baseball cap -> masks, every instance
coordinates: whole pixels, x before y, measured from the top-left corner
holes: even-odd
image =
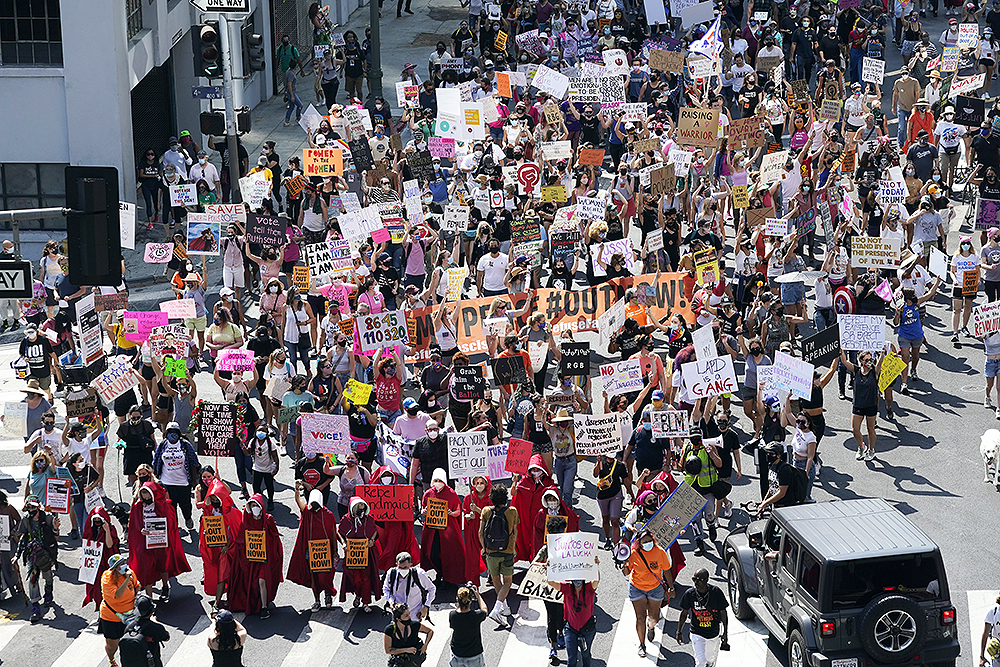
[[[184,138],[182,137],[187,137],[191,136],[189,131],[187,130],[183,130],[179,133],[179,137]]]
[[[405,408],[413,408],[418,407],[417,401],[412,397],[408,397],[403,401],[402,406]]]
[[[950,18],[948,22],[950,26],[951,25],[959,23],[958,22],[956,18]]]
[[[207,155],[206,151],[202,150],[199,150],[197,153],[197,157],[207,157]]]
[[[652,393],[651,400],[658,401],[662,401],[664,398],[664,394],[662,390],[656,390]]]

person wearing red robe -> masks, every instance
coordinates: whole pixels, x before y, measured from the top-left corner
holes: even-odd
[[[461,500],[455,491],[447,485],[447,476],[443,469],[438,468],[433,471],[431,487],[423,494],[422,505],[426,513],[430,499],[443,500],[447,502],[448,519],[446,528],[440,529],[428,528],[425,521],[422,532],[420,549],[422,568],[436,570],[438,579],[457,585],[462,585],[467,581],[465,566],[465,546],[462,539],[461,520]]]
[[[86,584],[86,595],[81,606],[85,606],[92,601],[95,606],[95,611],[99,610],[103,597],[101,586],[101,578],[105,570],[107,570],[110,557],[120,553],[120,541],[115,527],[112,523],[109,515],[103,505],[98,505],[88,514],[85,524],[82,528],[82,540],[99,541],[103,545],[102,555],[97,569],[97,573],[93,584]]]
[[[169,578],[191,570],[186,558],[179,533],[176,510],[162,486],[150,480],[139,489],[130,511],[128,527],[129,541],[129,567],[136,575],[141,586],[145,588],[147,596],[152,597],[152,586],[158,578],[161,582],[160,602],[169,601]],[[147,547],[149,532],[145,527],[147,520],[166,519],[166,545]]]
[[[489,495],[492,488],[490,480],[483,476],[475,476],[471,481],[471,492],[463,499],[463,506],[466,580],[479,585],[481,575],[486,569],[486,565],[483,559],[481,542],[479,536],[482,508],[492,505]]]
[[[286,576],[289,581],[311,589],[314,596],[314,602],[310,611],[318,611],[321,607],[320,594],[325,592],[325,603],[328,608],[333,607],[333,595],[337,592],[333,582],[338,562],[338,553],[337,548],[338,538],[335,514],[323,505],[322,493],[317,488],[310,491],[308,504],[300,497],[303,484],[300,479],[295,485],[295,499],[301,514],[300,521]],[[327,540],[330,556],[331,568],[314,571],[310,568],[309,549],[310,542],[321,542]]]
[[[419,547],[415,534],[413,519],[397,521],[376,521],[378,536],[379,553],[377,566],[379,570],[386,572],[396,566],[396,555],[403,552],[411,554],[413,565],[419,565],[420,554]],[[395,473],[387,466],[382,466],[373,471],[371,484],[406,484],[405,478]]]
[[[283,546],[273,516],[265,512],[265,503],[263,495],[258,493],[252,496],[243,512],[240,527],[230,551],[232,566],[228,595],[228,606],[231,611],[244,611],[247,615],[259,612],[261,620],[270,617],[268,606],[275,600],[277,586],[282,582]],[[247,531],[263,531],[266,561],[250,561],[247,556]]]
[[[545,490],[556,486],[542,456],[535,453],[529,460],[528,474],[517,479],[513,490],[512,506],[516,508],[525,528],[517,531],[516,548],[515,559],[531,562],[537,552],[532,550],[534,535],[531,522],[542,507],[542,495]]]
[[[361,568],[349,567],[349,563],[345,560],[340,597],[340,601],[345,602],[348,591],[355,594],[354,607],[363,606],[365,614],[371,611],[370,603],[373,599],[378,600],[381,596],[381,590],[376,563],[378,559],[377,539],[377,528],[370,514],[368,505],[362,498],[354,497],[350,501],[348,514],[342,517],[338,526],[338,533],[346,554],[347,540],[366,540],[368,555],[366,567]]]
[[[574,511],[561,497],[558,487],[553,487],[545,490],[542,495],[542,507],[535,515],[533,521],[533,548],[536,555],[541,547],[546,545],[545,530],[547,517],[551,515],[560,515],[565,517],[567,522],[566,532],[575,532],[579,530],[579,517]]]
[[[222,516],[226,534],[226,545],[221,547],[209,547],[206,542],[204,520],[200,528],[199,549],[203,562],[204,580],[204,589],[206,594],[215,596],[214,609],[220,609],[222,597],[230,578],[232,558],[230,551],[240,530],[243,513],[234,506],[228,486],[222,480],[214,479],[204,502],[203,517]]]

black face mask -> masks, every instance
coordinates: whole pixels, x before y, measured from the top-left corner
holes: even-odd
[[[153,504],[153,500],[151,499],[143,498],[142,503],[143,501],[143,504],[148,506]]]
[[[406,409],[407,414],[412,417],[417,415],[419,408],[410,408]]]

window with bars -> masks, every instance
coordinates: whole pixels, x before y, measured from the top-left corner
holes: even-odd
[[[63,55],[61,37],[60,0],[0,0],[0,64],[8,66],[18,65],[63,66]]]
[[[65,206],[65,179],[64,174],[65,164],[7,163],[0,163],[0,210],[8,210]],[[20,223],[20,229],[66,230],[66,218],[48,219],[24,221]],[[0,224],[0,232],[11,229],[10,222]]]
[[[127,39],[130,40],[142,30],[142,4],[141,0],[126,0],[125,6],[127,25]]]

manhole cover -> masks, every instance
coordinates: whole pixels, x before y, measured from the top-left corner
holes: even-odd
[[[467,19],[469,14],[468,10],[460,7],[436,7],[429,10],[428,15],[434,20],[444,22],[456,22],[463,19]]]
[[[447,37],[431,33],[419,33],[412,42],[412,45],[417,46],[435,47],[438,41],[444,40],[447,44]]]
[[[961,390],[962,392],[975,393],[981,393],[985,391],[985,385],[973,385],[967,385],[962,387]]]

